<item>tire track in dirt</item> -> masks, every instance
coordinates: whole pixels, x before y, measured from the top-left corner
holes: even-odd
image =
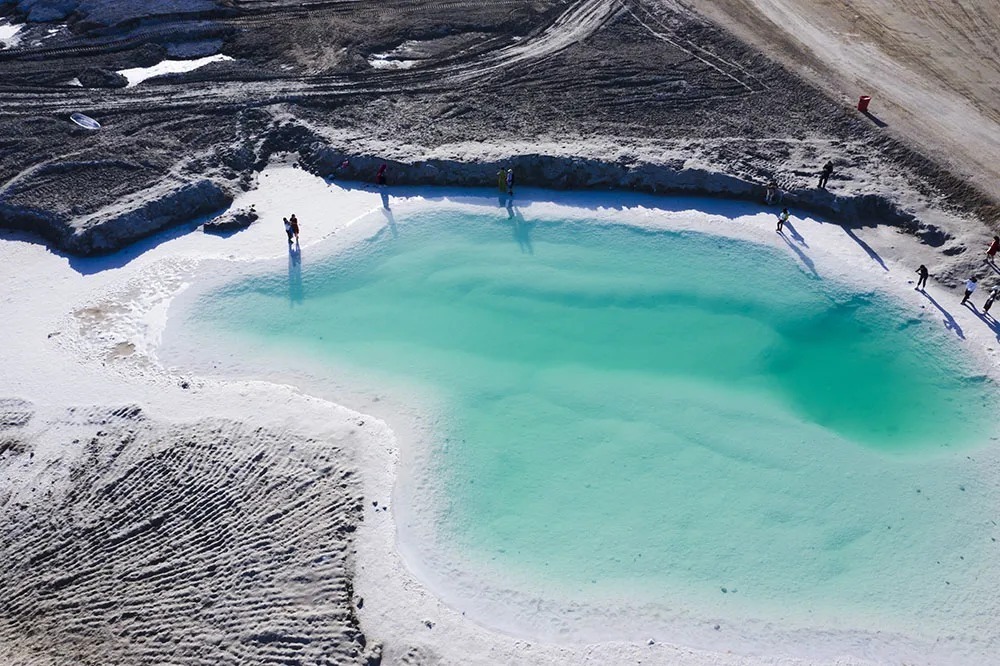
[[[451,59],[413,70],[383,73],[375,72],[360,81],[349,75],[328,75],[263,81],[215,82],[205,85],[189,82],[181,91],[174,86],[168,99],[164,99],[163,86],[144,84],[143,89],[132,89],[118,93],[106,93],[96,100],[93,90],[65,87],[17,88],[9,92],[2,90],[6,108],[0,110],[0,116],[20,114],[19,107],[31,105],[38,111],[63,113],[70,109],[100,107],[105,113],[142,108],[154,102],[161,109],[181,110],[203,105],[207,100],[226,107],[304,101],[360,94],[383,94],[424,89],[431,90],[466,84],[491,76],[495,72],[536,64],[593,34],[616,12],[618,0],[582,0],[571,7],[538,33],[511,44],[509,39],[501,40],[507,44],[497,49]]]
[[[749,92],[763,92],[768,86],[737,63],[727,60],[689,39],[680,35],[640,0],[620,0],[629,14],[655,37],[686,53],[706,66],[731,79],[743,87]],[[637,9],[644,18],[636,14]]]

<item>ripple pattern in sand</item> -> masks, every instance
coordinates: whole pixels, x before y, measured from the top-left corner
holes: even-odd
[[[58,439],[67,454],[63,460],[46,459],[47,473],[31,484],[11,482],[0,495],[0,662],[42,664],[326,664],[377,663],[379,648],[368,644],[355,619],[351,578],[353,535],[361,515],[361,499],[353,471],[338,461],[339,449],[325,444],[220,420],[165,426],[153,422],[134,407],[111,410],[72,409],[63,422],[26,434],[24,418],[5,426],[3,436],[22,445],[0,456],[0,473],[30,464],[35,446]]]

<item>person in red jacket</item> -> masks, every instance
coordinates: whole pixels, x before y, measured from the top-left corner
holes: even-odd
[[[991,263],[995,262],[995,257],[998,251],[1000,251],[1000,236],[995,235],[992,241],[987,250],[986,255],[986,262]]]

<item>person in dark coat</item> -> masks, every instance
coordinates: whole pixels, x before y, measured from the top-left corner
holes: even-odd
[[[822,168],[819,178],[819,188],[825,189],[829,179],[833,172],[834,167],[832,161],[828,161]]]

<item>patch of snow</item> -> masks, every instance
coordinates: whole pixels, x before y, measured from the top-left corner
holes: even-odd
[[[419,62],[415,60],[402,60],[393,58],[390,52],[382,54],[372,54],[368,62],[374,69],[410,69]]]
[[[18,34],[23,28],[25,24],[12,25],[4,21],[0,21],[0,49],[7,48],[12,48],[18,45],[20,41]]]
[[[147,79],[166,74],[190,72],[213,62],[233,60],[229,56],[218,54],[191,60],[165,60],[152,67],[132,68],[117,71],[128,79],[128,87],[133,87]]]
[[[422,43],[416,40],[409,40],[401,44],[389,52],[372,54],[368,60],[369,64],[376,69],[409,69],[418,64],[419,60],[412,57],[415,54],[414,49]]]

